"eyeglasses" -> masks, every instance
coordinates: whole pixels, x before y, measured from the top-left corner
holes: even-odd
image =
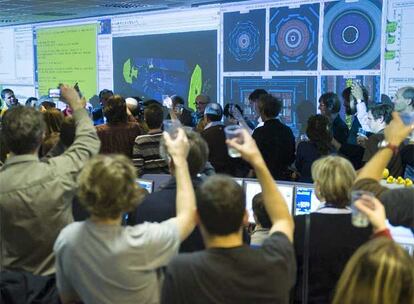
[[[205,105],[209,103],[207,102],[197,102],[196,100],[195,104],[198,105]]]

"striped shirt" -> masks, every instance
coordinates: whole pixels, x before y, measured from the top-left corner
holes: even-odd
[[[132,160],[134,165],[137,169],[138,176],[142,176],[144,174],[169,173],[168,165],[164,159],[160,155],[159,151],[160,141],[162,137],[162,132],[160,131],[155,133],[137,136],[134,143]]]

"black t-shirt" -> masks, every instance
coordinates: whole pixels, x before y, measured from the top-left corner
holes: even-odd
[[[224,303],[228,304],[235,303],[289,303],[289,293],[295,281],[296,267],[295,257],[292,243],[287,239],[286,235],[278,231],[267,238],[261,248],[255,249],[245,245],[231,248],[213,248],[190,254],[181,254],[172,260],[167,269],[162,294],[162,303]]]

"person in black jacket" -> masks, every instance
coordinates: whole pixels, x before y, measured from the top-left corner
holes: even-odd
[[[264,126],[255,129],[252,136],[255,140],[260,151],[273,177],[279,180],[289,180],[290,176],[288,168],[295,160],[295,139],[291,129],[282,123],[277,118],[282,108],[282,102],[274,96],[269,94],[265,95],[261,95],[258,102],[258,107],[261,117],[264,122]]]
[[[321,202],[316,211],[308,215],[294,216],[295,223],[294,242],[298,268],[295,292],[295,303],[324,304],[330,303],[336,283],[349,259],[358,247],[370,239],[371,227],[363,228],[354,227],[351,222],[352,211],[349,207],[350,199],[350,191],[356,176],[355,170],[350,162],[344,158],[337,156],[328,156],[315,161],[312,167],[312,176],[315,183],[315,189],[316,195]],[[309,239],[308,244],[305,244],[306,216],[310,216]],[[306,277],[304,254],[305,248],[309,248],[308,266],[308,274]],[[302,298],[303,285],[306,280],[308,284],[307,301]]]
[[[161,141],[161,154],[168,162],[172,178],[160,191],[154,192],[146,196],[142,202],[130,215],[128,219],[128,224],[133,225],[140,224],[144,222],[162,222],[176,215],[176,194],[177,186],[174,174],[174,163],[168,160],[165,152],[166,150],[164,141]],[[202,172],[208,159],[208,146],[201,136],[195,132],[186,130],[186,134],[190,144],[190,150],[187,157],[188,165],[194,188],[197,189],[202,182],[201,178],[197,177],[198,173]],[[180,252],[191,252],[204,249],[203,241],[199,230],[197,226],[187,239],[181,243]]]

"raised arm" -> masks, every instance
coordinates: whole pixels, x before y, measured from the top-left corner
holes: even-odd
[[[181,241],[185,240],[195,227],[195,212],[196,208],[195,203],[195,195],[187,163],[187,157],[190,147],[188,140],[183,129],[180,128],[175,139],[171,138],[168,133],[164,132],[164,137],[169,155],[173,159],[176,180],[177,184],[176,205],[176,217],[180,238]]]
[[[410,126],[404,125],[400,118],[398,113],[396,112],[392,113],[393,118],[389,125],[385,128],[384,133],[385,141],[388,142],[389,146],[385,148],[381,149],[371,158],[359,172],[356,181],[363,179],[374,179],[379,181],[382,177],[383,170],[385,169],[393,155],[393,151],[392,147],[399,147],[404,140],[414,129],[414,124]]]
[[[244,142],[241,144],[237,143],[237,139],[227,140],[227,144],[240,152],[242,156],[253,168],[261,185],[265,208],[273,225],[270,230],[270,234],[277,231],[283,232],[291,242],[293,242],[294,222],[288,210],[287,205],[264,161],[254,140],[246,130],[243,130],[243,136]]]

